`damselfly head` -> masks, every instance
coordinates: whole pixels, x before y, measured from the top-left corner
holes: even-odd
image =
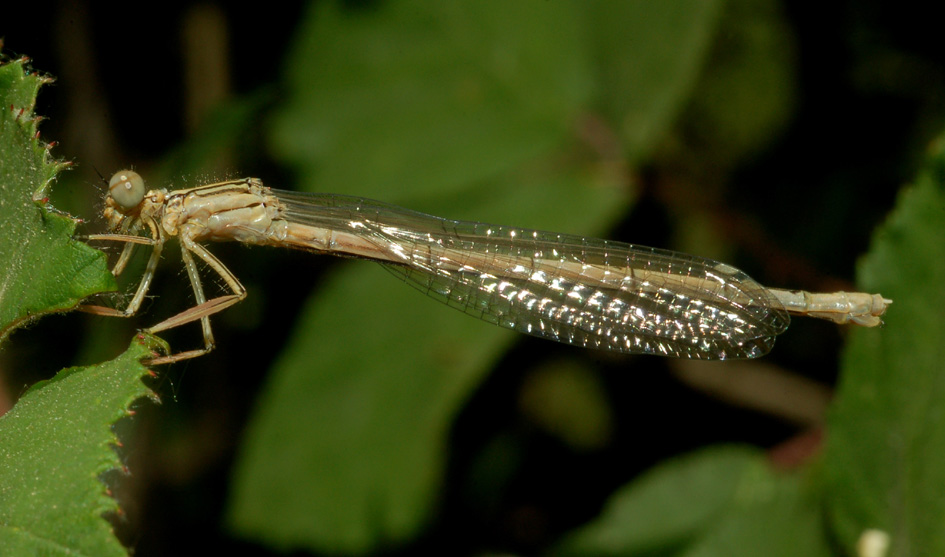
[[[126,213],[138,206],[142,201],[146,193],[145,185],[142,177],[137,173],[131,170],[123,170],[114,174],[109,181],[109,196],[117,205],[119,210]]]
[[[130,170],[122,170],[114,174],[109,182],[109,190],[105,200],[105,207],[103,214],[110,229],[114,231],[121,229],[126,217],[136,218],[140,212],[146,191],[143,179],[138,173]]]

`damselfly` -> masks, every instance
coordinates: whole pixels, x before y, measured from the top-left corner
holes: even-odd
[[[141,177],[128,169],[112,176],[103,211],[112,233],[91,235],[89,239],[127,243],[112,271],[117,276],[125,269],[137,244],[153,249],[137,289],[124,311],[101,306],[84,306],[85,312],[128,317],[138,311],[150,287],[164,245],[169,237],[179,237],[184,264],[196,299],[196,305],[145,330],[152,334],[198,320],[202,325],[204,348],[153,358],[150,364],[165,364],[203,355],[215,348],[209,317],[246,298],[247,291],[235,276],[201,244],[208,241],[229,241],[294,248],[319,253],[373,260],[427,294],[469,314],[503,327],[564,343],[621,352],[704,359],[753,358],[767,353],[790,322],[789,313],[872,327],[878,325],[890,301],[877,294],[836,292],[824,294],[766,288],[730,265],[682,253],[571,235],[445,219],[370,200],[340,195],[295,193],[268,188],[257,178],[246,178],[175,191],[147,190]],[[193,256],[203,261],[223,279],[231,293],[207,300]]]

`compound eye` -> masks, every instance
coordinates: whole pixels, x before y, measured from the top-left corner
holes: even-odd
[[[146,193],[144,182],[142,177],[137,173],[131,170],[123,170],[114,174],[109,182],[109,194],[119,206],[125,209],[129,209],[133,208],[141,203]]]

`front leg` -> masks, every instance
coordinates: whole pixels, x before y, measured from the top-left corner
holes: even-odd
[[[126,242],[118,261],[112,270],[112,274],[117,277],[125,268],[136,245],[151,245],[152,249],[144,274],[132,299],[124,310],[101,306],[84,304],[76,308],[80,311],[93,314],[114,317],[130,317],[138,311],[151,285],[160,257],[164,242],[163,236],[157,235],[153,238],[121,234],[98,234],[87,236],[85,239]]]

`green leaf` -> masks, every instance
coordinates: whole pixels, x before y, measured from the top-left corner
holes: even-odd
[[[138,361],[162,346],[153,336],[134,340],[128,351],[113,361],[95,366],[62,370],[54,379],[39,383],[30,388],[10,411],[0,418],[0,545],[5,555],[127,555],[126,551],[114,536],[103,515],[116,513],[119,506],[106,490],[101,476],[122,466],[114,448],[119,444],[113,428],[116,421],[129,415],[129,406],[141,397],[154,396],[141,380],[149,371]]]
[[[590,152],[574,125],[594,104],[593,94],[608,68],[595,67],[587,52],[618,40],[598,31],[584,2],[480,2],[460,4],[404,1],[347,11],[325,2],[307,18],[289,67],[290,101],[273,128],[272,147],[298,170],[303,189],[349,193],[403,203],[444,216],[585,234],[601,234],[626,211],[625,167],[612,164],[622,154]],[[309,301],[283,356],[272,371],[235,469],[228,521],[240,533],[282,548],[302,547],[331,552],[361,553],[411,538],[432,514],[441,485],[448,428],[462,405],[516,335],[469,318],[429,300],[375,268],[360,262],[329,276],[316,298]],[[679,84],[663,74],[665,81],[633,105],[680,108]],[[661,50],[637,43],[618,55],[650,66],[654,55],[665,61]],[[633,29],[608,27],[611,33],[632,34],[655,23],[644,18],[632,20]],[[671,74],[689,84],[689,62],[672,65],[686,70]],[[666,37],[676,34],[671,17],[660,22]],[[637,146],[660,137],[654,127]],[[699,59],[687,49],[673,49],[681,56]],[[692,50],[702,46],[697,41],[684,43]],[[588,143],[611,137],[606,131]],[[663,111],[658,122],[670,125]]]
[[[589,95],[591,86],[576,8],[571,2],[545,2],[538,0],[512,2],[490,1],[463,3],[412,0],[378,4],[374,10],[342,12],[335,2],[320,3],[303,24],[299,42],[289,60],[290,101],[278,120],[272,137],[275,155],[301,170],[306,189],[324,189],[376,198],[395,192],[401,198],[450,190],[497,174],[525,160],[541,155],[561,141]]]
[[[116,284],[108,269],[105,254],[73,239],[76,221],[47,207],[44,199],[55,176],[64,167],[62,163],[50,160],[46,147],[38,138],[38,118],[33,112],[38,88],[49,79],[27,72],[23,59],[0,65],[0,205],[3,217],[0,221],[0,306],[0,342],[6,339],[12,330],[38,315],[74,308],[81,299],[92,294],[116,289]]]
[[[444,307],[423,298],[398,281],[377,267],[368,272],[352,264],[329,278],[327,286],[334,295],[312,299],[305,311],[310,317],[299,324],[284,358],[277,364],[252,427],[247,433],[245,452],[236,473],[231,518],[237,528],[277,547],[314,546],[336,551],[364,552],[380,540],[400,540],[411,534],[429,510],[443,466],[442,444],[455,409],[509,340],[502,330],[466,318]],[[401,322],[411,322],[411,333],[434,339],[423,348],[405,341],[399,330]],[[389,297],[381,313],[363,292],[373,289]],[[365,317],[375,320],[387,329],[364,332]],[[465,333],[482,340],[471,345]],[[315,427],[293,428],[291,424],[311,424]]]
[[[850,552],[867,529],[884,530],[891,538],[890,555],[945,554],[945,499],[940,495],[945,487],[945,345],[945,314],[941,309],[945,303],[945,212],[945,141],[943,137],[914,185],[902,190],[895,210],[875,235],[870,253],[859,265],[860,288],[881,294],[895,301],[884,317],[885,325],[877,330],[856,330],[844,352],[842,380],[830,419],[825,468],[832,519],[842,545]]]
[[[129,404],[150,392],[140,380],[148,371],[138,363],[158,341],[150,338],[135,342],[127,353],[106,365],[64,370],[53,379],[33,386],[0,421],[0,545],[4,554],[49,554],[126,555],[102,514],[118,510],[115,501],[108,496],[100,475],[121,466],[113,447],[117,442],[112,427],[117,419],[127,415]],[[49,186],[65,164],[49,160],[48,147],[39,140],[35,101],[39,87],[49,79],[27,71],[24,59],[0,65],[0,205],[4,214],[0,224],[0,342],[14,329],[39,315],[73,308],[83,297],[116,288],[104,254],[72,239],[77,221],[47,206]]]
[[[716,41],[696,84],[691,99],[680,120],[685,128],[677,139],[691,151],[687,156],[674,152],[675,160],[681,159],[690,164],[701,164],[717,169],[731,169],[747,157],[757,154],[777,138],[793,113],[797,86],[795,79],[795,52],[792,31],[787,25],[782,2],[775,0],[729,0],[720,14]]]
[[[585,3],[588,19],[586,31],[593,39],[589,41],[589,50],[596,66],[596,74],[601,97],[598,101],[608,122],[617,130],[631,161],[643,162],[660,140],[665,138],[681,109],[689,100],[692,90],[700,75],[708,49],[714,36],[723,2],[715,0],[677,0],[658,2],[631,2],[619,0],[598,0]]]
[[[801,477],[773,473],[761,451],[744,447],[718,446],[663,463],[616,493],[596,520],[565,538],[553,554],[591,556],[654,554],[751,556],[758,555],[831,555],[823,532],[821,512],[816,500],[808,494]]]

